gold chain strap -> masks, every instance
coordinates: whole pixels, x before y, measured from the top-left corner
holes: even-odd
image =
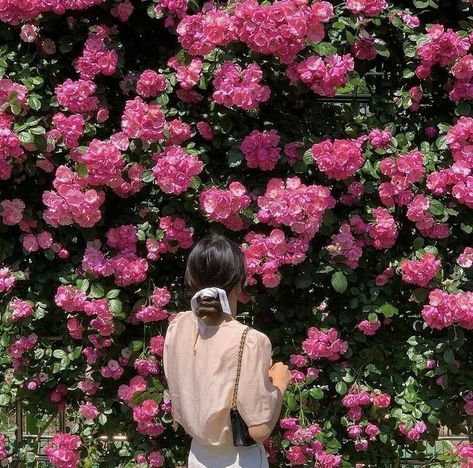
[[[237,369],[236,378],[232,398],[232,409],[237,410],[237,398],[239,382],[241,369],[242,358],[246,336],[250,329],[250,327],[246,327],[242,334],[240,344],[238,356]]]

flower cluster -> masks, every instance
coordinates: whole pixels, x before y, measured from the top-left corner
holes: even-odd
[[[417,52],[421,60],[421,62],[416,71],[417,76],[421,79],[427,79],[430,75],[433,67],[436,63],[441,67],[445,67],[466,54],[471,46],[468,38],[463,38],[457,33],[450,28],[446,30],[442,24],[433,24],[428,31],[428,40],[423,43],[418,47]]]
[[[306,39],[316,42],[320,41],[324,35],[323,23],[329,21],[333,15],[333,6],[329,3],[324,1],[316,2],[310,8],[306,1],[298,2],[291,0],[280,0],[265,6],[259,4],[254,0],[246,0],[237,4],[235,11],[235,19],[234,24],[238,32],[238,38],[252,49],[263,54],[273,55],[286,64],[290,64],[304,47]]]
[[[309,327],[307,331],[307,338],[302,343],[302,348],[306,355],[312,360],[319,359],[326,359],[330,361],[337,361],[348,349],[348,343],[339,338],[339,333],[336,329],[332,328],[325,332],[314,327]]]
[[[371,322],[368,320],[362,320],[361,322],[357,324],[357,328],[365,334],[365,335],[370,336],[375,335],[378,329],[380,328],[381,324],[379,321]]]
[[[6,350],[7,353],[13,361],[13,365],[14,369],[18,369],[21,366],[27,366],[29,362],[28,358],[24,357],[23,355],[34,348],[38,340],[37,334],[31,333],[29,336],[21,337],[14,341]]]
[[[0,81],[0,106],[4,106],[5,103],[7,103],[14,97],[15,101],[22,107],[26,107],[26,98],[28,90],[25,86],[19,83],[14,82],[8,78],[2,78]],[[1,113],[5,112],[3,109]]]
[[[469,268],[473,267],[473,248],[471,247],[465,247],[465,248],[462,253],[461,253],[457,259],[457,264],[464,268]]]
[[[148,260],[158,260],[160,256],[168,252],[175,253],[179,249],[189,249],[193,244],[193,234],[191,229],[187,227],[184,219],[178,217],[164,216],[159,220],[159,227],[161,231],[158,238],[150,238],[146,239],[147,255]]]
[[[89,114],[93,112],[97,109],[99,103],[98,99],[94,94],[96,90],[96,86],[93,81],[80,79],[76,81],[69,79],[67,79],[64,83],[56,87],[55,92],[56,97],[59,104],[67,109],[71,112],[75,112],[81,114]]]
[[[470,149],[473,141],[473,117],[460,117],[454,126],[447,132],[446,141],[453,155],[454,161],[462,164],[469,169],[473,169],[473,156]]]
[[[135,315],[137,320],[141,322],[153,322],[168,319],[169,315],[167,311],[164,308],[169,302],[171,298],[169,291],[165,288],[155,288],[152,294],[151,299],[152,305],[144,307],[137,311]]]
[[[133,408],[133,418],[137,423],[137,431],[142,434],[154,437],[158,437],[164,431],[164,427],[159,422],[155,422],[155,418],[159,411],[159,405],[154,400],[148,399]]]
[[[460,457],[462,461],[462,465],[460,466],[463,468],[469,468],[473,460],[473,444],[466,442],[461,442],[455,446],[454,453]]]
[[[348,140],[336,139],[333,141],[327,139],[319,143],[314,144],[311,148],[310,152],[318,168],[330,178],[338,180],[342,180],[352,176],[361,168],[364,162],[360,140]]]
[[[284,232],[276,228],[267,236],[250,231],[245,236],[242,248],[244,253],[247,266],[247,283],[250,285],[256,283],[255,275],[260,275],[263,284],[268,288],[274,288],[280,283],[281,277],[278,271],[281,266],[287,264],[297,264],[302,262],[306,258],[306,254],[309,244],[309,239],[304,236],[295,237],[286,239]]]
[[[13,163],[17,164],[22,162],[24,152],[20,145],[20,141],[17,135],[7,128],[3,128],[0,124],[0,180],[6,180],[10,178],[12,173]]]
[[[375,441],[380,431],[379,427],[368,419],[372,414],[381,409],[388,409],[391,403],[391,398],[389,394],[381,393],[379,390],[375,391],[369,391],[361,389],[357,385],[353,385],[342,399],[342,405],[348,409],[347,417],[349,420],[347,427],[348,436],[354,440],[355,451],[365,451],[368,449],[369,441]]]
[[[341,460],[341,455],[334,455],[325,451],[325,447],[320,441],[316,439],[316,436],[321,433],[321,429],[319,425],[315,423],[308,426],[302,426],[296,418],[284,418],[279,421],[280,428],[284,431],[282,435],[283,440],[291,443],[292,445],[287,451],[285,455],[291,465],[303,465],[312,460],[324,467],[333,468],[340,466]]]
[[[25,205],[23,201],[17,198],[11,200],[3,200],[0,204],[2,210],[0,213],[4,225],[11,226],[18,224],[22,221],[23,217],[23,213],[25,208]]]
[[[380,130],[382,129],[372,129],[368,135],[368,138],[371,145],[374,149],[381,148],[387,148],[392,140],[392,132],[388,129]]]
[[[79,140],[83,134],[84,131],[85,121],[82,115],[78,114],[74,114],[67,116],[59,111],[53,117],[52,122],[54,125],[57,136],[62,138],[65,146],[68,148],[76,148],[79,144]],[[54,129],[49,133],[55,136]]]
[[[346,0],[346,8],[350,10],[354,14],[363,14],[367,16],[378,16],[381,12],[387,8],[388,4],[385,0]]]
[[[102,74],[106,76],[110,76],[115,72],[118,60],[118,56],[115,50],[107,48],[107,44],[112,33],[111,29],[105,26],[97,26],[95,34],[90,34],[89,38],[85,41],[84,48],[81,56],[77,58],[74,65],[81,79],[86,80],[93,80],[97,75]]]
[[[175,16],[180,19],[185,18],[188,5],[188,0],[158,0],[154,10],[158,15],[162,15],[166,12],[169,14],[165,21],[165,25],[174,25],[174,19],[170,16]]]
[[[263,77],[262,69],[256,64],[250,64],[247,68],[243,69],[237,64],[230,61],[226,61],[217,69],[213,83],[215,90],[212,95],[215,102],[227,107],[238,107],[247,110],[256,109],[260,103],[265,102],[269,99],[271,92],[269,86],[260,84]]]
[[[436,275],[441,268],[441,262],[432,254],[426,251],[420,260],[406,260],[400,263],[400,269],[402,272],[402,279],[407,283],[413,284],[422,287],[426,287],[429,283]]]
[[[245,136],[240,146],[240,149],[244,155],[249,168],[258,168],[261,170],[272,170],[276,165],[280,157],[280,149],[278,145],[280,137],[276,130],[267,130],[263,131],[253,130],[250,134]]]
[[[288,226],[295,234],[303,234],[311,239],[319,229],[321,225],[325,211],[334,207],[336,203],[328,187],[317,185],[308,185],[302,184],[300,178],[296,176],[285,180],[273,178],[268,182],[264,195],[258,197],[257,201],[259,208],[257,215],[259,221],[277,227],[284,225]]]
[[[153,70],[146,70],[141,73],[136,84],[136,91],[141,97],[145,98],[154,97],[160,93],[165,91],[168,85],[167,79],[162,75]]]
[[[125,0],[117,3],[111,8],[110,12],[112,16],[116,17],[119,21],[123,22],[127,22],[134,9],[132,4],[129,0]]]
[[[84,180],[81,180],[77,174],[72,171],[66,166],[59,166],[56,171],[55,178],[53,184],[55,191],[45,191],[43,194],[43,202],[47,208],[44,212],[43,216],[45,221],[50,225],[54,227],[76,223],[82,227],[92,227],[101,219],[101,213],[100,209],[105,199],[105,193],[91,189],[87,189],[84,185]]]
[[[464,328],[469,330],[473,329],[473,292],[461,292],[454,294],[447,293],[439,289],[435,289],[429,293],[429,304],[424,306],[422,310],[423,317],[428,326],[435,329],[441,329],[457,324]]]
[[[145,103],[139,96],[134,99],[127,101],[125,107],[122,117],[122,129],[126,136],[132,138],[138,138],[147,141],[161,141],[164,137],[164,131],[166,123],[164,114],[158,105],[153,103],[149,104]]]
[[[472,85],[473,73],[473,55],[469,54],[463,57],[452,67],[451,72],[455,79],[452,88],[449,92],[449,96],[452,101],[467,100],[471,100],[473,97],[473,89]]]
[[[48,458],[50,463],[56,468],[74,468],[78,466],[80,460],[78,451],[79,451],[82,445],[81,438],[77,435],[62,433],[56,433],[44,448],[44,452]]]
[[[398,231],[395,219],[385,208],[379,207],[372,212],[375,219],[375,223],[370,228],[368,232],[370,236],[373,240],[372,244],[374,248],[380,250],[390,248],[395,244],[398,235]]]
[[[206,55],[213,51],[215,47],[228,44],[236,39],[236,29],[234,25],[233,19],[227,12],[211,9],[206,12],[186,16],[181,20],[176,29],[179,36],[179,40],[184,49],[188,50],[193,55]]]
[[[93,420],[98,416],[99,412],[96,406],[92,403],[88,401],[88,402],[79,406],[79,414],[86,419],[91,420]]]
[[[345,264],[354,269],[358,267],[359,261],[363,253],[363,247],[365,244],[365,240],[356,238],[353,234],[349,223],[343,223],[338,234],[333,234],[331,237],[331,243],[325,247],[335,261],[340,261]]]
[[[18,25],[23,21],[33,20],[41,14],[48,12],[53,12],[57,14],[64,14],[67,9],[76,10],[83,10],[99,4],[104,3],[104,0],[56,0],[50,1],[35,0],[24,3],[16,1],[5,3],[0,10],[0,21],[14,25]]]
[[[76,161],[85,165],[87,171],[87,175],[84,179],[85,183],[92,185],[105,185],[112,186],[117,185],[121,178],[121,172],[125,164],[120,150],[109,141],[104,141],[93,139],[90,143],[85,152],[77,151],[71,153]]]
[[[27,318],[33,315],[33,307],[31,302],[16,298],[9,303],[8,308],[11,314],[11,321],[17,321],[21,319]]]
[[[379,187],[379,192],[381,200],[386,206],[394,206],[395,204],[406,205],[411,202],[414,196],[409,187],[423,177],[425,172],[424,161],[424,154],[419,151],[412,151],[404,155],[400,156],[396,159],[392,158],[386,158],[381,161],[379,167],[382,174],[390,177],[390,181],[381,183]]]
[[[365,33],[359,36],[351,47],[351,51],[354,56],[355,57],[361,60],[373,60],[377,57],[377,52],[375,46],[375,37]]]
[[[423,195],[416,195],[408,205],[407,214],[406,213],[408,219],[414,222],[417,228],[423,236],[424,236],[436,239],[442,239],[448,237],[449,233],[449,229],[448,224],[436,222],[429,209],[430,203],[428,198]]]
[[[193,87],[198,83],[203,64],[203,61],[199,58],[195,58],[191,60],[189,64],[180,64],[177,57],[173,56],[167,62],[168,66],[176,71],[176,78],[180,85],[182,89],[187,90],[191,89]]]
[[[404,423],[400,423],[399,426],[399,431],[404,435],[410,440],[418,441],[421,437],[421,436],[427,429],[427,425],[422,421],[418,422],[414,425],[414,426],[409,429]]]
[[[203,170],[203,163],[199,160],[197,156],[192,155],[183,150],[180,146],[173,145],[168,147],[161,153],[155,153],[153,157],[155,164],[152,170],[157,183],[162,191],[169,194],[180,195],[188,189],[192,181],[193,177],[198,175]]]
[[[0,434],[0,461],[3,461],[7,456],[7,449],[5,441],[5,435],[1,434]]]
[[[199,200],[200,208],[208,215],[211,220],[222,223],[229,229],[236,231],[241,230],[249,226],[248,221],[243,220],[239,213],[250,205],[251,199],[246,189],[240,182],[234,181],[229,184],[228,190],[220,189],[213,187],[202,190],[199,195]]]
[[[341,56],[337,55],[333,55],[326,57],[312,55],[300,62],[295,62],[290,65],[286,72],[292,84],[296,84],[300,81],[307,85],[314,93],[325,96],[334,96],[337,89],[343,86],[348,82],[348,78],[347,74],[354,70],[354,62],[353,57],[349,54]]]

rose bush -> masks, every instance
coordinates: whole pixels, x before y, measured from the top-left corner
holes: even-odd
[[[161,363],[166,325],[175,312],[190,308],[182,279],[186,255],[193,243],[212,229],[239,241],[247,259],[250,297],[241,297],[242,319],[269,333],[276,358],[291,362],[293,379],[277,429],[265,444],[273,466],[382,466],[408,455],[445,466],[469,466],[473,459],[473,444],[445,445],[435,457],[427,453],[444,425],[456,434],[471,432],[473,411],[473,273],[473,109],[472,3],[464,0],[421,0],[389,2],[382,0],[238,2],[69,0],[0,0],[0,372],[0,464],[18,460],[31,464],[42,453],[52,466],[175,466],[184,462],[190,445],[181,428],[175,429]],[[42,448],[38,438],[15,441],[11,412],[20,400],[35,434],[42,434],[58,412],[65,412],[67,425]],[[101,436],[126,435],[127,440],[105,444]]]

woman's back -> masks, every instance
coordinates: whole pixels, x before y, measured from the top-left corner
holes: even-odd
[[[246,326],[236,320],[223,321],[220,325],[207,325],[191,311],[178,313],[169,325],[166,337],[164,351],[164,369],[172,397],[171,401],[175,421],[182,425],[188,434],[202,445],[222,445],[231,443],[232,437],[229,414],[232,394],[235,379],[238,353],[241,335]],[[268,371],[271,361],[271,345],[267,336],[252,328],[247,336],[243,353],[237,404],[240,413],[248,426],[261,424],[271,420],[278,398],[278,389],[269,381]]]

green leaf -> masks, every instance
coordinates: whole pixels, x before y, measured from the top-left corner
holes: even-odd
[[[433,199],[431,200],[430,201],[429,208],[431,213],[434,215],[441,215],[445,212],[445,208],[443,204],[437,200]]]
[[[322,42],[318,43],[313,46],[313,50],[318,54],[322,56],[324,56],[335,55],[337,52],[337,48],[331,44],[327,42]]]
[[[346,277],[344,273],[340,271],[336,271],[338,272],[333,273],[331,279],[331,283],[335,291],[339,293],[344,293],[346,290],[348,285]]]
[[[89,282],[87,279],[83,278],[76,280],[76,282],[77,288],[84,292],[85,292],[88,290],[89,286]]]
[[[444,359],[447,364],[453,364],[453,363],[455,360],[455,356],[453,350],[450,348],[449,348],[445,350],[443,356]]]
[[[144,170],[141,176],[141,181],[145,183],[150,183],[154,181],[155,179],[152,170],[146,169],[148,170]]]
[[[104,296],[104,289],[102,285],[98,283],[93,283],[91,286],[90,290],[89,297],[94,298],[103,298]]]
[[[56,349],[55,351],[54,349],[53,355],[55,358],[62,359],[66,356],[66,352],[64,350],[60,349]]]
[[[192,59],[191,55],[184,49],[181,49],[176,55],[177,60],[180,65],[185,65],[185,66],[189,65]]]
[[[375,313],[370,313],[368,316],[368,318],[369,322],[374,323],[376,323],[378,320],[378,315]]]
[[[107,420],[107,416],[105,414],[101,413],[100,415],[99,413],[98,420],[99,424],[102,425],[106,424]]]
[[[106,295],[106,298],[109,299],[113,299],[119,296],[120,290],[118,289],[113,289],[109,291],[108,291]]]
[[[82,178],[83,178],[87,177],[88,173],[87,165],[85,163],[81,163],[76,166],[76,173]]]
[[[311,165],[314,164],[314,160],[312,155],[310,151],[311,150],[307,150],[303,155],[303,159],[302,157],[303,162],[307,165]]]
[[[196,176],[192,177],[191,186],[194,190],[198,190],[201,185],[201,181],[200,177]]]
[[[15,115],[19,115],[21,112],[21,106],[17,104],[13,104],[13,102],[10,106],[11,112]]]
[[[341,381],[337,383],[335,387],[336,392],[342,395],[346,394],[347,390],[347,385],[342,381]]]
[[[125,318],[125,315],[122,310],[122,303],[120,300],[116,299],[113,299],[109,300],[109,307],[111,312],[115,317],[120,318]]]
[[[322,389],[318,388],[314,388],[310,389],[309,393],[313,399],[319,400],[323,399],[324,395],[324,393]]]
[[[390,58],[390,51],[386,45],[385,44],[381,44],[375,43],[375,47],[376,51],[380,56],[388,58],[389,56]]]
[[[398,313],[398,309],[392,305],[388,303],[385,303],[380,307],[376,310],[381,313],[386,317],[391,317],[397,314]]]
[[[355,42],[355,37],[350,31],[346,30],[346,37],[348,44],[353,45]]]
[[[132,351],[138,351],[142,349],[144,344],[143,341],[139,340],[135,340],[131,342],[131,347]]]
[[[156,98],[156,100],[157,104],[161,107],[165,107],[169,102],[169,96],[166,94],[162,94]]]
[[[0,406],[5,406],[9,404],[10,400],[10,396],[6,394],[0,394]]]
[[[30,108],[34,110],[39,110],[41,107],[41,102],[39,99],[37,95],[29,95],[27,99],[27,103]]]
[[[469,225],[464,223],[461,223],[460,227],[462,231],[468,234],[472,233],[473,231],[473,225]]]

